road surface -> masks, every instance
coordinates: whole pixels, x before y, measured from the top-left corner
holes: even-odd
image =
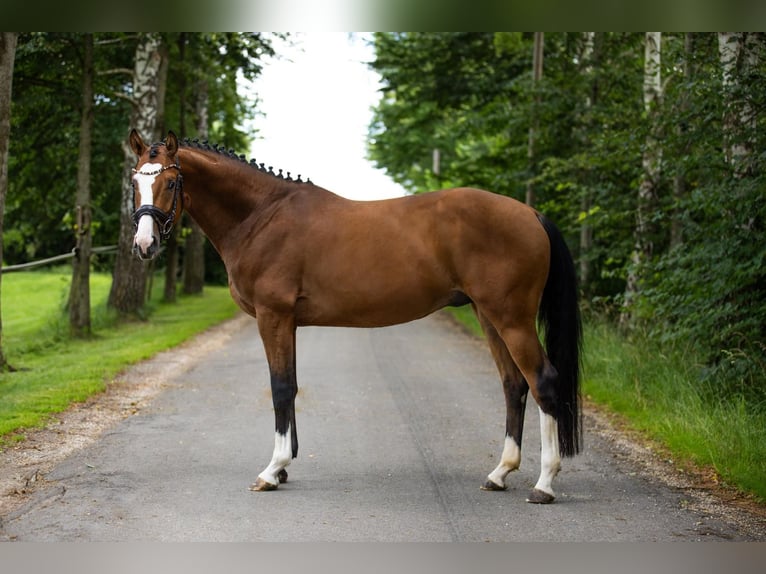
[[[72,453],[44,476],[45,487],[0,520],[0,539],[26,541],[643,541],[752,540],[761,536],[737,522],[700,508],[688,491],[655,481],[616,453],[613,442],[593,430],[591,418],[586,418],[585,453],[565,461],[555,484],[559,498],[549,506],[529,505],[524,499],[539,473],[539,440],[537,410],[531,400],[527,412],[521,469],[509,476],[507,492],[484,492],[479,487],[501,454],[504,429],[504,405],[499,381],[487,348],[445,317],[437,315],[410,324],[382,329],[305,328],[298,331],[298,424],[300,455],[288,468],[289,481],[274,492],[254,493],[247,489],[270,459],[273,445],[273,423],[267,368],[255,321],[241,321],[224,345],[207,352],[164,381],[167,387],[144,408],[109,428],[97,441]]]

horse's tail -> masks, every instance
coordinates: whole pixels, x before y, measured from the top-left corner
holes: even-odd
[[[571,457],[580,452],[581,442],[581,415],[579,381],[580,377],[580,354],[582,343],[582,328],[578,302],[578,288],[573,259],[560,231],[549,219],[542,215],[537,215],[550,240],[550,262],[549,275],[543,293],[538,315],[539,321],[545,332],[546,354],[558,373],[557,382],[557,410],[556,414],[561,455]]]

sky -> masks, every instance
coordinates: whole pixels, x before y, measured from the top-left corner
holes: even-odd
[[[365,41],[366,35],[341,32],[308,32],[291,34],[288,44],[276,40],[275,47],[280,58],[268,62],[252,88],[258,94],[260,115],[252,122],[259,132],[249,154],[259,162],[290,173],[293,178],[301,177],[343,196],[359,200],[384,199],[403,195],[405,190],[366,160],[366,135],[372,114],[371,109],[379,99],[379,76],[363,63],[374,58],[373,48]]]

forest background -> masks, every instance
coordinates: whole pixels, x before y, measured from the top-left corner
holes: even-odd
[[[705,405],[734,404],[746,417],[766,418],[766,340],[764,128],[766,34],[758,33],[431,33],[376,33],[374,69],[382,76],[384,88],[370,130],[369,157],[412,194],[457,185],[476,186],[526,201],[553,218],[564,231],[577,262],[585,314],[617,329],[628,343],[651,341],[659,362],[672,355],[690,363],[696,392]],[[237,90],[237,78],[254,79],[264,60],[275,56],[271,35],[258,33],[215,34],[3,33],[0,68],[13,70],[7,97],[0,94],[0,159],[8,158],[1,182],[2,265],[13,265],[74,250],[72,285],[66,305],[72,336],[90,335],[89,270],[109,271],[114,277],[107,305],[122,317],[142,316],[154,271],[130,255],[132,230],[129,170],[134,160],[125,146],[125,134],[133,125],[154,141],[171,126],[181,135],[214,141],[227,150],[247,150],[252,136],[240,127],[256,111]],[[198,293],[206,282],[225,283],[225,270],[192,222],[188,221],[171,239],[162,260],[166,300],[173,301],[178,290]],[[95,255],[93,245],[119,245],[117,255]],[[13,364],[3,355],[0,322],[0,365]]]

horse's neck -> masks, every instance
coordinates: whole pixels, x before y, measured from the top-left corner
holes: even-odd
[[[224,157],[218,157],[213,153],[205,153],[200,151],[181,148],[179,158],[184,179],[184,189],[190,200],[187,210],[223,257],[229,243],[242,235],[240,230],[244,224],[250,229],[259,228],[259,219],[268,220],[276,207],[286,196],[282,182],[247,165],[240,165]]]

